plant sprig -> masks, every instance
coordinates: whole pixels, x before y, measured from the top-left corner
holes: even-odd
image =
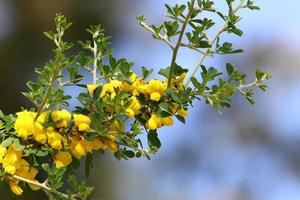
[[[99,25],[90,26],[87,31],[90,35],[90,39],[86,41],[78,41],[83,50],[68,57],[66,53],[74,44],[63,41],[64,33],[71,25],[63,15],[59,14],[55,16],[56,32],[49,31],[44,33],[55,44],[54,57],[42,68],[35,69],[40,78],[38,82],[29,81],[27,85],[30,91],[22,93],[34,104],[35,108],[24,110],[13,115],[4,115],[0,110],[0,179],[8,183],[15,194],[22,195],[22,187],[29,185],[31,189],[42,189],[50,199],[66,200],[87,199],[93,189],[82,182],[78,182],[73,172],[80,166],[80,160],[85,157],[85,169],[87,177],[93,165],[93,157],[96,153],[101,154],[108,151],[117,159],[128,159],[144,157],[150,159],[151,154],[156,154],[162,145],[158,131],[161,127],[174,125],[174,118],[184,124],[188,114],[188,110],[195,100],[204,99],[206,103],[218,110],[231,106],[232,95],[238,93],[254,104],[253,91],[256,87],[265,92],[267,86],[264,82],[272,76],[268,73],[257,69],[255,81],[248,82],[246,76],[230,63],[226,64],[226,75],[214,67],[205,65],[206,58],[218,55],[241,53],[242,49],[235,49],[232,43],[225,41],[221,41],[221,35],[226,32],[240,36],[244,33],[236,26],[241,19],[237,14],[240,10],[246,8],[253,10],[260,9],[250,0],[226,0],[228,12],[223,12],[216,8],[213,0],[190,0],[185,3],[174,6],[165,5],[167,12],[167,20],[160,25],[147,25],[144,16],[138,16],[137,20],[142,27],[150,32],[154,38],[162,41],[170,47],[172,55],[170,66],[160,69],[158,74],[164,77],[162,81],[151,77],[154,70],[141,67],[142,75],[140,76],[133,71],[134,63],[124,58],[118,58],[114,56],[109,36],[106,36],[104,29]],[[179,65],[178,59],[179,51],[181,47],[188,48],[201,54],[198,64],[194,67],[190,76],[186,78],[188,70]],[[66,86],[83,87],[87,90],[76,95],[80,104],[72,112],[62,109],[68,105],[68,100],[73,97],[63,94]],[[216,14],[224,21],[214,36],[209,35],[211,29],[217,27],[217,22],[204,16],[207,12]],[[71,190],[63,191],[64,179],[67,175]],[[85,77],[83,70],[88,71],[91,84],[81,82]],[[35,180],[38,172],[47,174],[46,180]],[[147,137],[146,146],[139,137],[144,133]],[[196,76],[201,68],[200,77]]]

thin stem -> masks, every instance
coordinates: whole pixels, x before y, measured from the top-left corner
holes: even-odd
[[[180,46],[194,50],[200,53],[201,54],[205,55],[206,54],[208,56],[206,52],[202,51],[199,49],[191,45],[182,43],[181,44]]]
[[[251,88],[249,87],[259,86],[261,81],[262,80],[257,80],[256,78],[256,80],[248,84],[242,85],[244,84],[241,84],[238,86],[234,88],[239,91],[242,95],[245,95],[245,93],[244,89]]]
[[[145,29],[149,31],[154,35],[156,36],[161,40],[165,42],[166,42],[166,43],[173,51],[174,47],[172,43],[171,43],[166,35],[164,36],[158,33],[157,33],[149,26],[144,22],[140,22],[140,25]]]
[[[51,96],[51,90],[53,86],[56,78],[60,87],[62,86],[62,81],[61,76],[62,74],[61,65],[60,61],[56,59],[54,63],[54,68],[53,73],[48,83],[48,87],[44,97],[40,105],[38,106],[38,110],[36,115],[35,120],[36,121],[40,115],[44,110],[46,105],[47,105],[49,97]],[[61,43],[64,32],[63,30],[58,30],[58,36],[54,41],[57,47],[56,52],[57,50],[57,54],[62,54]],[[55,77],[59,76],[59,78],[58,79]]]
[[[196,73],[206,58],[208,57],[209,53],[210,52],[212,51],[212,47],[215,42],[216,42],[219,37],[228,27],[228,23],[230,22],[230,18],[228,16],[228,18],[225,22],[225,23],[222,27],[217,33],[211,41],[210,46],[211,44],[211,48],[208,48],[205,53],[206,54],[203,54],[200,60],[193,70],[191,75],[185,84],[186,87],[190,82],[192,77],[194,77]],[[237,11],[243,7],[245,0],[241,0],[238,6],[233,10],[233,14],[237,13]]]
[[[39,106],[35,119],[35,121],[37,120],[40,115],[44,110],[46,105],[47,105],[48,101],[49,98],[51,94],[51,90],[53,86],[55,81],[55,77],[57,76],[58,72],[55,72],[60,70],[55,70],[55,71],[52,75],[49,81],[48,87],[45,95],[43,101],[42,99],[42,103]]]
[[[95,40],[95,35],[93,38],[93,52],[94,56],[93,69],[93,84],[97,84],[97,69],[98,55],[98,51],[97,44]]]
[[[185,30],[190,19],[194,11],[194,8],[195,0],[191,0],[191,7],[189,12],[187,16],[186,17],[181,29],[180,34],[178,38],[178,40],[174,49],[173,48],[173,53],[172,57],[170,70],[168,78],[168,83],[167,87],[169,88],[171,84],[173,76],[173,72],[175,67],[178,51],[180,47],[183,36],[185,32]]]
[[[180,19],[180,18],[169,15],[165,15],[165,17],[173,19],[179,21],[180,23],[184,23],[186,21],[184,19]]]
[[[56,191],[58,190],[53,189],[48,186],[47,186],[45,182],[43,183],[36,182],[25,178],[20,176],[15,175],[11,176],[15,179],[25,182],[29,184],[34,185],[41,188],[47,192],[45,193],[53,193],[61,196],[65,198],[72,198],[70,199],[75,200],[75,198],[71,197],[69,197],[69,195]]]

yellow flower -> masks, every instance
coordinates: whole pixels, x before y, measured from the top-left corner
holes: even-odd
[[[20,159],[18,166],[18,168],[15,173],[17,175],[22,177],[26,177],[27,178],[29,176],[28,173],[30,169],[29,163],[25,160],[24,159]]]
[[[3,158],[7,150],[6,148],[0,145],[0,163],[4,162],[3,161]]]
[[[183,73],[179,76],[178,75],[175,79],[175,82],[179,84],[181,86],[183,86],[183,83],[186,76],[186,73],[185,72]]]
[[[174,122],[171,116],[163,118],[162,119],[162,124],[168,126],[170,126],[174,124]]]
[[[89,94],[92,95],[93,95],[93,91],[94,92],[96,88],[97,88],[102,84],[89,84],[88,86],[87,84],[87,89]]]
[[[147,87],[149,87],[145,84],[140,84],[135,87],[137,92],[133,94],[135,95],[139,94],[137,93],[147,94]]]
[[[23,159],[21,159],[19,168],[17,170],[15,174],[21,177],[28,179],[37,183],[39,182],[36,180],[34,180],[37,174],[38,174],[38,170],[36,168],[32,167],[30,167],[29,163]],[[32,184],[29,184],[29,187],[33,190],[38,190],[41,188],[37,186]]]
[[[138,100],[135,96],[132,96],[131,98],[131,102],[127,109],[126,108],[126,112],[125,114],[130,118],[134,118],[134,116],[140,114],[140,111],[141,105]]]
[[[21,187],[19,186],[18,185],[18,181],[10,181],[8,182],[10,187],[10,188],[12,192],[19,196],[23,193],[23,191]]]
[[[71,119],[71,115],[67,110],[63,109],[61,110],[54,111],[51,113],[51,117],[54,122],[55,122],[56,126],[56,127],[60,128],[63,127],[67,127],[68,125],[69,120]]]
[[[133,119],[135,115],[133,110],[131,108],[127,108],[125,112],[125,113],[128,117],[132,119],[132,117]]]
[[[150,130],[154,130],[161,127],[162,125],[162,120],[159,118],[154,114],[153,113],[147,123],[147,125]]]
[[[47,135],[43,132],[38,132],[33,135],[35,141],[36,141],[42,144],[46,144],[47,140]]]
[[[122,87],[122,82],[117,80],[113,80],[103,85],[103,88],[100,94],[101,97],[105,96],[107,94],[111,96],[111,98],[114,98],[116,94],[116,90],[120,89],[121,85]]]
[[[161,97],[160,93],[156,92],[154,92],[150,94],[150,99],[154,101],[158,101],[162,98]]]
[[[180,108],[177,112],[177,114],[183,117],[186,117],[188,115],[188,111],[183,108]]]
[[[34,121],[36,114],[36,113],[28,111],[24,110],[26,111],[19,112],[15,114],[17,114],[17,118],[15,122],[14,127],[16,131],[19,136],[25,139],[27,139],[28,136],[32,135],[35,131],[35,125],[34,127],[35,121]]]
[[[65,146],[67,145],[67,141],[66,138],[65,138],[59,133],[55,131],[48,131],[46,132],[48,140],[48,144],[53,148],[57,150],[58,150],[62,149],[63,145]]]
[[[70,153],[66,152],[63,152],[61,151],[59,152],[55,155],[54,160],[56,167],[56,168],[60,168],[65,167],[71,163],[72,161],[72,157]]]
[[[86,150],[83,144],[82,140],[79,140],[74,137],[72,139],[71,147],[71,151],[72,155],[78,159],[82,158],[81,157],[86,155]]]
[[[90,141],[90,144],[93,150],[106,149],[107,147],[102,141],[98,139],[94,139],[91,143]]]
[[[154,79],[151,79],[148,84],[147,91],[147,92],[150,96],[150,99],[154,101],[158,101],[160,100],[162,95],[164,94],[166,87],[166,85],[162,82],[158,80]]]
[[[134,87],[128,83],[127,82],[123,82],[121,88],[120,86],[120,91],[122,91],[132,93],[134,89]]]
[[[90,132],[94,130],[90,128],[91,120],[88,116],[81,114],[74,114],[74,122],[77,127],[78,127],[79,131],[83,131]]]
[[[109,151],[112,153],[114,153],[118,151],[119,147],[118,146],[114,141],[109,140],[105,142]]]
[[[35,122],[35,126],[36,130],[37,132],[37,130],[40,131],[44,130],[44,124],[46,120],[47,115],[48,117],[49,112],[45,111],[47,112],[42,112],[39,116]]]
[[[14,174],[18,168],[21,163],[22,151],[17,150],[14,146],[15,145],[10,145],[10,146],[7,151],[4,157],[2,162],[3,166],[3,167],[5,171],[6,172],[10,174]]]
[[[135,82],[138,78],[137,74],[133,73],[132,73],[129,79],[130,79],[131,82]]]

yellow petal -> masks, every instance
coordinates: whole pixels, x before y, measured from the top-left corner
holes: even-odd
[[[54,158],[54,161],[56,165],[56,168],[60,168],[68,166],[72,161],[72,157],[70,153],[66,152],[63,152],[61,151],[57,153]]]
[[[89,84],[91,85],[87,85],[87,89],[89,94],[92,95],[93,95],[94,90],[100,86],[100,84]]]
[[[154,130],[158,128],[158,125],[156,121],[154,116],[150,116],[152,117],[148,120],[148,127],[150,130]]]
[[[170,126],[174,124],[174,122],[172,118],[173,117],[166,117],[162,119],[162,123],[167,126]]]
[[[153,101],[158,101],[162,98],[161,97],[160,93],[156,92],[154,92],[150,94],[150,99]]]
[[[9,185],[12,192],[19,196],[20,195],[24,192],[23,191],[21,187],[19,187],[17,182],[9,182]]]

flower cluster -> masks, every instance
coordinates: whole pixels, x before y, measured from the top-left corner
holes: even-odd
[[[19,149],[12,144],[7,148],[0,145],[0,161],[5,172],[11,175],[7,180],[13,192],[18,195],[22,194],[23,190],[18,184],[19,180],[15,179],[14,176],[20,176],[36,182],[35,178],[39,171],[29,164],[27,156],[24,152],[27,148],[36,149],[41,149],[46,148],[51,149],[50,156],[46,162],[53,162],[57,169],[67,167],[75,159],[79,160],[84,156],[96,150],[107,150],[112,153],[118,152],[121,141],[118,140],[126,134],[126,121],[116,118],[105,123],[105,133],[101,135],[97,131],[93,124],[91,117],[95,111],[91,111],[86,115],[78,113],[71,114],[70,112],[64,109],[50,111],[44,111],[40,113],[26,110],[16,113],[17,118],[14,123],[14,129],[16,133],[16,137],[27,143],[23,149]],[[105,115],[111,115],[113,114],[118,115],[122,114],[129,120],[138,120],[144,128],[151,130],[155,130],[163,126],[169,126],[174,124],[172,115],[179,115],[183,117],[187,116],[187,110],[170,98],[166,92],[167,88],[166,82],[155,79],[146,82],[143,78],[139,78],[134,72],[128,80],[122,81],[115,80],[109,81],[105,84],[87,85],[87,93],[92,99],[94,95],[98,95],[104,106],[110,105],[120,94],[126,94],[125,98],[121,99],[121,107],[112,109],[107,109]],[[184,73],[174,78],[172,86],[173,89],[179,91],[184,88],[183,83],[185,75]],[[161,103],[165,103],[170,104],[171,111],[168,115],[163,117],[157,114],[160,108]],[[36,190],[40,188],[30,184],[31,189]],[[88,138],[89,134],[94,136]]]
[[[66,110],[62,109],[51,112],[49,111],[41,113],[38,117],[36,112],[29,111],[25,110],[17,113],[17,118],[14,124],[14,128],[18,137],[27,142],[26,148],[38,148],[47,147],[53,149],[53,154],[49,161],[52,160],[55,164],[56,168],[60,168],[68,166],[72,162],[72,158],[81,159],[81,157],[92,151],[101,149],[103,150],[107,149],[111,152],[115,152],[118,150],[118,146],[115,142],[117,137],[111,134],[106,138],[93,138],[93,140],[87,140],[84,136],[85,133],[94,131],[91,127],[91,120],[88,116],[81,114],[74,114],[72,118],[71,114]],[[6,173],[19,176],[36,181],[34,179],[38,172],[36,168],[30,166],[30,164],[26,161],[26,157],[24,153],[21,149],[17,149],[12,143],[7,150],[4,146],[0,146],[0,162]],[[12,190],[16,195],[21,195],[23,191],[18,185],[18,180],[13,178],[13,176],[7,180]],[[34,190],[39,189],[30,184],[30,188]]]
[[[89,94],[93,96],[96,89],[101,87],[101,91],[99,94],[102,99],[107,102],[113,100],[118,93],[125,92],[129,95],[129,102],[126,107],[123,101],[122,104],[124,107],[124,113],[129,119],[136,120],[140,121],[143,126],[151,130],[155,130],[164,126],[170,126],[174,124],[172,116],[177,115],[185,118],[188,113],[187,109],[177,103],[168,96],[166,92],[167,88],[167,81],[161,81],[156,79],[152,79],[147,82],[142,78],[139,77],[133,72],[128,81],[123,81],[113,80],[108,82],[104,84],[99,84],[87,85],[87,89]],[[175,77],[171,88],[178,92],[184,89],[183,82],[185,78],[185,73],[183,73],[179,76]],[[171,112],[166,116],[160,116],[156,113],[160,110],[160,103],[166,103],[170,106]]]
[[[39,171],[35,168],[30,166],[29,163],[22,157],[24,156],[22,151],[17,149],[14,145],[10,145],[8,149],[0,145],[0,162],[5,172],[11,175],[16,175],[33,181],[36,182],[35,178],[38,172]],[[22,188],[18,185],[19,182],[20,181],[11,177],[7,177],[6,180],[8,183],[12,191],[17,195],[21,195],[23,192]],[[29,187],[33,190],[39,190],[40,188],[34,185],[30,184]]]
[[[94,152],[102,153],[109,152],[119,159],[126,159],[144,157],[150,159],[150,154],[155,154],[161,146],[157,131],[161,127],[173,125],[175,118],[184,124],[189,108],[195,99],[203,100],[208,104],[219,110],[225,107],[230,107],[232,94],[239,93],[251,103],[254,104],[252,87],[257,87],[264,91],[268,87],[262,83],[270,77],[270,73],[257,70],[255,81],[247,83],[246,76],[229,63],[226,66],[228,79],[221,78],[222,72],[213,67],[207,68],[202,62],[215,54],[229,54],[241,52],[241,49],[233,49],[233,44],[226,42],[220,44],[220,34],[227,32],[241,36],[242,31],[235,27],[240,18],[235,14],[238,10],[244,8],[257,9],[250,0],[246,1],[240,0],[240,4],[234,9],[232,1],[226,1],[229,9],[229,15],[223,13],[214,8],[213,1],[192,0],[183,5],[173,7],[166,5],[171,21],[165,21],[161,26],[147,25],[143,16],[136,17],[143,28],[151,32],[154,38],[166,42],[173,52],[171,63],[168,67],[160,69],[158,73],[166,78],[165,80],[147,79],[154,70],[143,67],[141,78],[131,70],[134,64],[124,58],[118,59],[114,57],[110,44],[110,38],[105,35],[101,26],[91,26],[86,30],[91,35],[91,39],[84,42],[78,41],[84,51],[70,55],[66,52],[74,45],[61,39],[65,32],[71,25],[63,15],[58,14],[55,19],[56,32],[51,31],[43,33],[55,43],[54,57],[41,68],[35,69],[39,77],[37,82],[30,81],[26,83],[30,91],[22,93],[34,104],[35,109],[24,110],[13,115],[4,115],[0,110],[0,179],[8,183],[12,191],[17,195],[22,195],[26,183],[33,190],[42,189],[52,199],[86,199],[91,193],[92,189],[83,182],[78,182],[74,176],[74,170],[79,167],[81,159],[85,157],[86,176],[92,164],[92,157]],[[177,64],[177,55],[180,47],[187,47],[202,54],[200,61],[193,70],[191,75],[186,79],[187,70]],[[214,26],[214,22],[205,18],[201,19],[200,13],[213,10],[226,22],[220,31],[210,31],[218,34],[210,39],[206,31]],[[64,94],[65,86],[86,87],[85,91],[75,96],[81,104],[71,112],[62,108],[68,107],[71,96]],[[66,172],[69,176],[67,180],[71,189],[64,193],[57,191],[62,187]],[[93,84],[81,83],[87,75],[81,73],[85,69],[91,76]],[[141,134],[145,134],[147,138],[147,148],[142,141]],[[196,79],[196,72],[201,68],[201,79]],[[182,22],[182,30],[178,28]]]

